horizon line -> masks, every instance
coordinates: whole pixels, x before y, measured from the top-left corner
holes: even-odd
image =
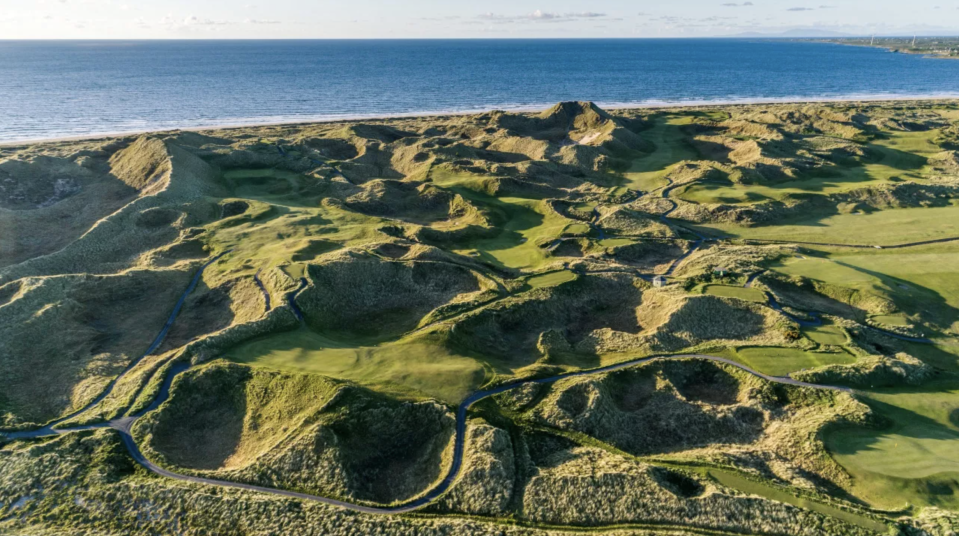
[[[19,42],[77,42],[122,41],[150,42],[165,41],[482,41],[557,40],[693,40],[702,39],[758,39],[781,40],[819,40],[873,38],[882,39],[915,37],[921,39],[959,38],[959,30],[952,34],[883,34],[813,35],[791,35],[787,36],[760,32],[744,32],[740,34],[728,35],[700,36],[628,36],[594,37],[579,36],[563,37],[380,37],[288,37],[238,37],[232,38],[210,37],[174,37],[140,38],[109,37],[97,38],[24,38],[10,39],[0,38],[0,43]]]

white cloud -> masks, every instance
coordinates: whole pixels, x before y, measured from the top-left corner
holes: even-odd
[[[539,10],[535,10],[534,12],[522,15],[505,15],[489,12],[477,16],[478,19],[497,23],[534,22],[569,22],[577,20],[590,19],[601,19],[607,17],[607,14],[596,12],[570,12],[566,13],[550,12]]]

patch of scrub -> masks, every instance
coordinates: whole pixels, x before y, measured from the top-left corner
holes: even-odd
[[[796,496],[782,489],[748,478],[736,473],[715,469],[711,469],[706,473],[718,482],[723,485],[751,495],[757,495],[817,512],[827,516],[839,519],[863,528],[881,533],[889,531],[889,526],[877,520],[810,499]]]
[[[239,346],[228,352],[226,357],[237,362],[284,371],[305,372],[352,380],[388,391],[402,391],[423,394],[451,403],[457,403],[482,384],[485,376],[482,364],[474,359],[451,353],[443,345],[424,340],[406,340],[365,347],[351,346],[329,339],[309,330],[303,329],[298,331],[274,334]]]
[[[32,496],[27,495],[20,498],[9,506],[11,510],[16,510],[25,506],[29,502],[34,498]]]
[[[768,347],[748,347],[736,349],[736,353],[739,361],[760,372],[773,376],[785,376],[792,372],[800,370],[834,364],[849,364],[855,362],[855,357],[845,351],[829,352],[817,352],[794,348]]]
[[[879,315],[871,317],[871,320],[877,323],[892,326],[906,326],[910,325],[908,318],[902,314],[893,314],[889,315]]]

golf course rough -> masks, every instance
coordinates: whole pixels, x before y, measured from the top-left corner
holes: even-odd
[[[266,126],[0,146],[0,230],[0,269],[0,533],[215,533],[274,534],[277,528],[304,534],[563,534],[583,530],[645,534],[949,534],[959,529],[959,345],[959,105],[951,101],[746,105],[609,111],[587,102],[564,102],[540,113],[487,112],[471,115]]]

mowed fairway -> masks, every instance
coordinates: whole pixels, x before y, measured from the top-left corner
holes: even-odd
[[[735,350],[735,359],[740,362],[760,372],[773,376],[785,376],[792,372],[834,364],[849,364],[855,362],[855,357],[845,351],[829,352],[817,352],[794,348],[764,347],[746,347]]]
[[[950,205],[942,207],[925,207],[883,210],[869,214],[842,214],[825,217],[817,216],[783,225],[746,227],[725,224],[707,225],[701,226],[735,238],[839,244],[872,245],[886,246],[955,237],[959,237],[959,205]]]
[[[850,341],[844,331],[838,326],[827,323],[822,324],[824,325],[806,327],[802,328],[802,333],[808,338],[813,341],[823,345],[830,345],[839,346],[847,344]]]
[[[576,279],[576,274],[567,270],[563,270],[555,272],[548,273],[531,277],[526,280],[526,284],[531,288],[551,287]]]
[[[474,251],[479,253],[479,257],[485,261],[504,268],[527,269],[534,269],[543,265],[549,260],[543,248],[537,245],[538,241],[544,239],[558,238],[570,223],[567,219],[550,210],[540,201],[509,197],[495,198],[483,196],[482,202],[492,205],[507,215],[509,219],[501,228],[500,233],[496,237],[472,240],[464,244],[468,248],[453,250],[457,253],[468,254]]]
[[[959,451],[956,447],[959,436],[956,419],[959,414],[959,385],[954,383],[943,385],[932,385],[919,389],[899,388],[868,392],[858,395],[888,424],[881,428],[837,428],[826,435],[826,445],[837,461],[850,471],[854,478],[855,492],[878,506],[890,508],[901,507],[906,500],[918,505],[930,504],[951,507],[959,506],[959,484],[956,480],[959,475]]]
[[[906,325],[911,323],[906,315],[931,322],[947,334],[959,334],[959,317],[956,310],[959,306],[959,242],[904,249],[886,250],[831,250],[822,257],[792,257],[780,263],[774,269],[785,274],[800,276],[832,284],[890,297],[905,314],[879,316],[875,320],[890,325]]]
[[[367,347],[348,346],[326,338],[307,329],[301,329],[296,331],[271,335],[241,345],[227,352],[226,357],[237,362],[279,370],[320,374],[332,377],[347,379],[388,391],[427,395],[455,405],[483,383],[485,376],[483,365],[474,359],[450,353],[444,346],[424,340],[402,341]]]
[[[630,169],[623,175],[624,185],[633,190],[649,191],[664,187],[669,183],[666,177],[671,169],[682,160],[698,160],[698,155],[688,143],[685,136],[679,128],[684,124],[689,124],[689,118],[678,115],[667,115],[655,119],[653,127],[643,133],[644,138],[655,144],[655,151],[648,155],[635,161]]]
[[[884,532],[888,529],[887,525],[873,519],[840,509],[830,505],[794,495],[782,489],[741,475],[730,471],[724,471],[720,469],[709,469],[704,472],[721,484],[748,494],[761,496],[815,511],[825,515],[835,517],[873,531]]]
[[[461,195],[472,202],[496,212],[506,220],[497,225],[498,233],[494,236],[462,241],[452,249],[456,253],[479,258],[485,262],[504,268],[531,270],[541,267],[550,260],[544,250],[538,244],[542,241],[558,238],[565,232],[569,234],[588,233],[589,226],[563,217],[547,207],[543,201],[518,197],[495,197],[484,192],[485,185],[492,177],[471,174],[452,172],[444,168],[436,168],[429,173],[433,184]]]

